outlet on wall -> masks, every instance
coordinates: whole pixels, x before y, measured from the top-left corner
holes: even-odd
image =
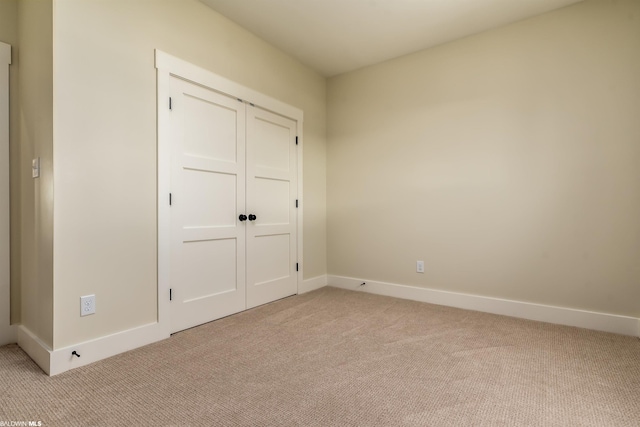
[[[420,273],[424,273],[424,261],[420,260],[418,260],[416,266],[416,272]]]
[[[80,299],[81,306],[80,315],[84,316],[96,313],[96,299],[95,295],[88,295],[86,296],[81,296]]]

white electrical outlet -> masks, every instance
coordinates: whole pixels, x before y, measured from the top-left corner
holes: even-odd
[[[81,306],[80,315],[84,316],[96,313],[96,299],[95,295],[88,295],[86,296],[81,296],[80,299]]]
[[[419,273],[424,273],[424,261],[418,260],[416,266],[416,272]]]

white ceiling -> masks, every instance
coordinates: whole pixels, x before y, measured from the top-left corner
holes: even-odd
[[[583,0],[199,0],[202,2],[325,76],[332,76],[414,52],[576,3]]]

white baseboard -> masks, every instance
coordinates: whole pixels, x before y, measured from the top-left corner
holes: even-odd
[[[44,372],[50,375],[50,364],[51,348],[42,341],[27,328],[23,325],[18,326],[18,344],[31,358]]]
[[[308,292],[321,288],[327,285],[327,275],[323,275],[304,280],[300,285],[298,289],[298,294],[302,294]]]
[[[153,323],[131,329],[59,349],[52,350],[25,327],[20,325],[18,335],[18,344],[47,374],[51,376],[113,356],[170,337],[165,328],[161,328],[159,323]],[[71,355],[74,350],[81,356]]]
[[[474,295],[395,284],[340,276],[328,275],[328,286],[412,300],[453,307],[545,322],[633,336],[640,336],[640,319],[638,318],[552,306]],[[360,286],[364,281],[366,286]]]
[[[54,375],[110,357],[143,346],[162,340],[170,336],[163,327],[162,329],[159,323],[152,323],[127,330],[55,350],[51,355],[51,364],[50,375]],[[81,357],[72,356],[72,351],[76,351]]]
[[[19,326],[18,344],[45,372],[51,376],[110,357],[166,338],[170,336],[166,327],[161,327],[160,323],[152,323],[124,331],[54,350],[50,348],[23,326]],[[300,284],[299,289],[300,294],[320,288],[327,285],[327,276],[324,275],[305,280]],[[81,356],[71,355],[74,350]]]

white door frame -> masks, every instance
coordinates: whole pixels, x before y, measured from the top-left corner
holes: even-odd
[[[16,334],[15,327],[10,324],[10,205],[9,170],[10,166],[9,157],[9,66],[11,62],[11,46],[0,41],[0,345],[16,342]]]
[[[158,140],[157,155],[158,169],[157,173],[158,235],[158,321],[163,331],[170,334],[170,303],[169,299],[170,279],[170,242],[171,238],[170,227],[170,210],[169,203],[171,160],[171,140],[169,122],[170,77],[175,76],[209,88],[229,96],[237,98],[278,114],[297,121],[298,148],[297,169],[297,192],[299,203],[297,214],[297,255],[299,270],[297,274],[298,292],[303,279],[303,178],[302,150],[303,146],[303,111],[265,95],[159,50],[155,50],[155,64],[157,71],[157,136]]]

